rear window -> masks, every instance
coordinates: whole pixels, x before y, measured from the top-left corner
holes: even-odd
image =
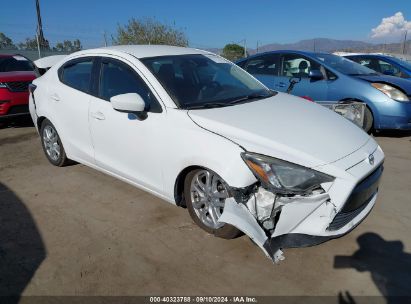
[[[16,55],[17,56],[5,57],[0,57],[0,72],[4,72],[23,71],[35,71],[35,69],[33,63],[26,58],[25,57]]]

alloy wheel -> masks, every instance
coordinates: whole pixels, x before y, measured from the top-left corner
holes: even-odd
[[[224,209],[225,199],[229,197],[227,187],[223,180],[216,174],[207,170],[201,170],[196,173],[191,182],[190,190],[191,200],[195,213],[202,223],[208,227],[215,229],[221,228],[225,224],[218,221]]]

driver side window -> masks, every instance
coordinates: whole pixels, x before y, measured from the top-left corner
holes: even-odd
[[[112,59],[103,59],[101,67],[99,89],[99,98],[109,101],[111,97],[122,94],[131,93],[137,93],[142,97],[146,105],[146,111],[158,113],[162,112],[162,109],[160,105],[153,95],[151,91],[137,73],[125,64],[119,61]]]
[[[288,54],[283,56],[283,59],[281,72],[281,76],[290,77],[295,77],[308,78],[310,70],[320,70],[320,65],[314,61],[300,55],[294,54]]]

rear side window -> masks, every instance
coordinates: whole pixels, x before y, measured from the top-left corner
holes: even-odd
[[[249,60],[247,64],[246,69],[250,74],[261,75],[265,75],[278,76],[279,72],[279,68],[280,56],[277,54],[272,54],[268,55],[265,55],[253,58]]]
[[[93,58],[86,58],[84,59],[77,59],[67,63],[61,68],[60,73],[60,80],[68,86],[86,93],[90,94],[91,90],[91,77],[93,65]]]
[[[6,57],[0,57],[0,72],[4,72],[23,71],[35,71],[35,67],[34,67],[33,63],[26,58],[22,56],[18,55],[14,56]]]
[[[161,106],[157,101],[150,90],[138,74],[127,65],[119,61],[112,59],[109,60],[105,59],[102,64],[100,76],[99,97],[105,100],[109,101],[111,97],[122,94],[131,93],[137,93],[142,97],[146,105],[146,111],[158,113],[162,112]]]
[[[238,62],[235,64],[242,68],[244,69],[248,61],[249,60],[244,60],[240,62]]]

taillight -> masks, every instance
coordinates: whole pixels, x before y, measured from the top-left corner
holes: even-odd
[[[314,102],[314,101],[311,97],[307,96],[300,96],[300,97],[309,101]]]
[[[33,94],[35,90],[37,87],[37,86],[31,83],[30,83],[28,87],[30,93]]]

